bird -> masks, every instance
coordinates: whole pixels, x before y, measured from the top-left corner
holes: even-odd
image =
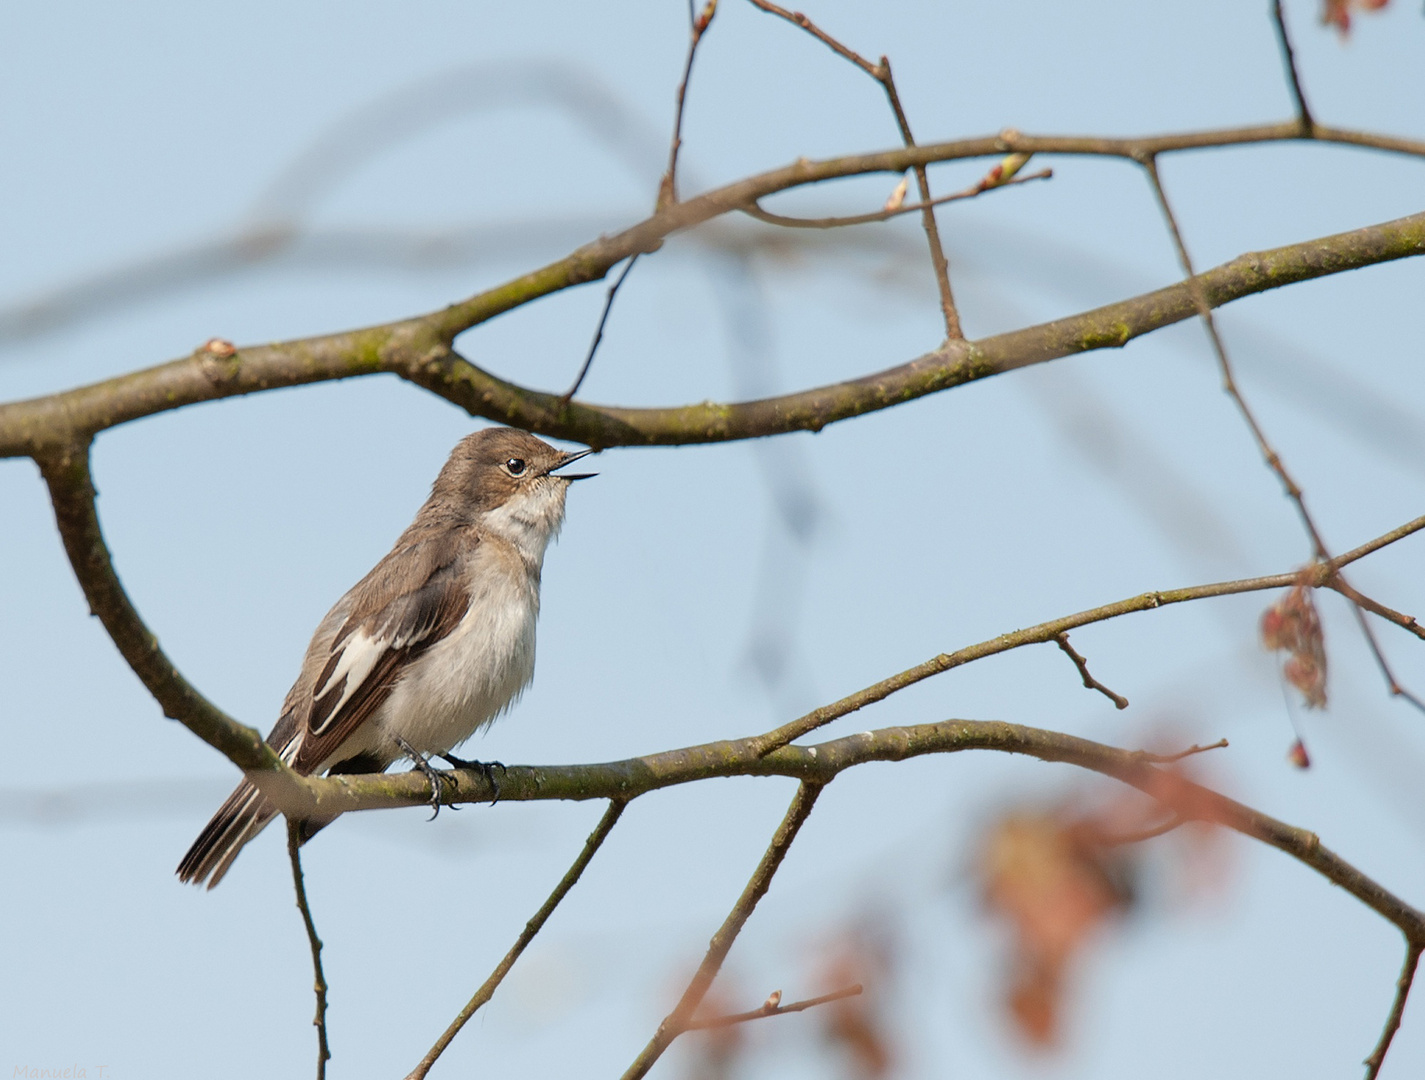
[[[561,530],[569,484],[596,474],[568,475],[557,471],[594,451],[563,452],[525,431],[492,426],[467,435],[455,446],[423,505],[387,555],[331,608],[315,631],[268,742],[286,764],[301,775],[380,773],[405,757],[431,778],[433,805],[439,806],[438,774],[428,764],[430,756],[469,766],[449,753],[508,709],[533,679],[542,566],[547,546]],[[181,882],[214,887],[221,881],[244,846],[257,836],[278,811],[246,778],[220,807],[183,858],[176,871]],[[303,843],[333,819],[300,821],[299,836]]]

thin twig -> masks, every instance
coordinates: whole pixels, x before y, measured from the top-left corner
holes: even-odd
[[[578,857],[540,908],[527,923],[515,943],[493,971],[413,1070],[407,1075],[406,1080],[423,1080],[435,1062],[474,1013],[488,1001],[528,945],[539,932],[554,910],[573,887],[617,822],[627,804],[626,800],[612,799],[595,829],[587,839]]]
[[[1314,130],[1315,124],[1304,95],[1295,60],[1295,55],[1286,25],[1281,0],[1273,0],[1273,18],[1285,70],[1296,106],[1303,135],[1310,136]]]
[[[939,293],[947,340],[954,341],[963,339],[964,335],[952,292],[947,259],[939,232],[927,170],[925,164],[917,164],[913,168],[923,207],[922,222],[927,239]],[[907,148],[916,146],[906,115],[902,107],[887,56],[880,58],[881,81]]]
[[[681,134],[686,96],[695,57],[701,38],[711,22],[716,12],[717,0],[708,0],[701,13],[695,15],[693,0],[689,0],[688,7],[690,38],[684,69],[676,94],[675,122],[670,146],[667,170],[661,180],[655,210],[660,211],[678,202],[676,176],[678,156],[682,143]]]
[[[821,996],[784,1005],[767,1003],[757,1009],[740,1013],[689,1021],[683,1029],[687,1031],[721,1028],[761,1018],[799,1012],[827,1003],[859,995],[864,991],[860,983]]]
[[[1146,611],[1170,604],[1219,596],[1289,587],[1300,581],[1300,571],[1171,591],[1148,593],[1033,626],[948,653],[944,653],[831,704],[818,708],[762,737],[765,753],[791,742],[831,722],[881,700],[906,687],[959,666],[1015,648],[1052,641],[1058,634],[1135,611]],[[1425,517],[1421,517],[1312,570],[1314,583],[1326,584],[1337,570],[1397,540],[1425,528]]]
[[[1400,1026],[1407,999],[1413,983],[1422,950],[1422,941],[1411,939],[1407,934],[1407,951],[1401,974],[1398,979],[1392,1005],[1378,1043],[1364,1063],[1367,1067],[1366,1080],[1375,1080],[1383,1065],[1385,1057]]]
[[[767,733],[744,739],[599,766],[513,767],[501,775],[502,798],[508,801],[548,798],[634,797],[659,788],[706,777],[760,774],[742,763],[743,753],[753,762],[771,762],[777,751],[807,734],[935,676],[976,661],[1032,645],[1050,643],[1059,634],[1131,614],[1198,600],[1293,587],[1302,581],[1301,570],[1273,575],[1145,593],[1007,633],[934,657],[808,713]],[[425,780],[417,774],[406,773],[318,778],[253,773],[253,778],[277,804],[297,799],[303,812],[325,817],[353,811],[425,804],[429,793]],[[1424,515],[1348,551],[1329,564],[1308,567],[1306,584],[1318,588],[1333,572],[1424,529]],[[488,780],[477,773],[460,771],[450,774],[457,784],[448,803],[487,802],[494,794]],[[270,785],[273,779],[290,786],[285,789]],[[785,774],[769,765],[766,773]]]
[[[1113,847],[1135,844],[1160,837],[1178,828],[1187,822],[1186,818],[1175,812],[1164,823],[1134,832],[1123,834],[1107,835],[1096,838],[1103,845]]]
[[[1194,745],[1182,751],[1164,755],[1143,751],[1135,752],[1138,759],[1151,764],[1173,764],[1195,755],[1217,749],[1226,749],[1230,744],[1225,737],[1216,742],[1205,745]]]
[[[1059,648],[1072,660],[1079,672],[1084,686],[1089,689],[1098,691],[1111,700],[1117,709],[1123,710],[1129,707],[1129,700],[1108,688],[1093,677],[1088,670],[1087,660],[1070,645],[1068,632],[1057,634],[1054,639]]]
[[[1303,491],[1288,470],[1280,456],[1268,441],[1263,429],[1236,383],[1231,363],[1200,280],[1196,275],[1174,212],[1163,187],[1154,156],[1147,156],[1141,162],[1152,187],[1169,230],[1195,306],[1208,335],[1218,362],[1224,388],[1238,408],[1269,468],[1275,473],[1295,507],[1312,546],[1314,558],[1323,563],[1329,563],[1331,557],[1318,526],[1307,508]],[[1361,607],[1352,601],[1353,613],[1391,695],[1400,697],[1425,714],[1425,701],[1406,689],[1395,676]]]
[[[811,812],[822,787],[820,783],[803,781],[798,787],[797,793],[766,851],[739,898],[722,925],[714,935],[704,958],[674,1010],[665,1018],[650,1041],[624,1074],[622,1080],[637,1080],[645,1075],[671,1043],[689,1027],[692,1016],[710,988],[735,940],[770,884],[801,827]]]
[[[318,1042],[317,1080],[324,1080],[326,1063],[331,1057],[327,1034],[326,1019],[328,986],[325,980],[321,959],[322,943],[318,937],[305,891],[304,878],[300,862],[301,824],[297,819],[287,818],[287,844],[297,905],[301,913],[309,943],[313,965],[316,1006],[313,1023],[317,1030]]]
[[[881,75],[876,65],[858,54],[819,28],[802,13],[788,10],[766,0],[749,0],[755,7],[793,23],[825,44],[835,52],[860,68],[867,74],[879,81]]]
[[[919,211],[928,206],[934,206],[975,197],[986,192],[1030,182],[1053,178],[1052,168],[1039,171],[998,183],[988,184],[981,182],[969,188],[933,199],[930,204],[916,203],[865,214],[839,217],[803,218],[780,215],[767,211],[754,202],[741,208],[742,212],[762,222],[783,227],[810,229],[830,229],[884,221],[899,216]]]
[[[1364,609],[1406,630],[1418,638],[1425,640],[1425,628],[1413,617],[1394,610],[1361,593],[1338,577],[1326,586],[1339,592]]]
[[[606,298],[596,330],[585,359],[574,382],[562,397],[562,401],[567,404],[574,396],[581,386],[586,377],[603,336],[606,323],[617,294],[641,253],[634,253],[607,292]]]
[[[828,46],[881,84],[893,113],[906,149],[916,148],[916,144],[896,87],[888,58],[883,55],[875,65],[818,27],[802,13],[790,11],[766,0],[748,0],[757,8],[791,22]],[[916,177],[919,192],[923,226],[928,242],[945,324],[947,340],[955,341],[963,339],[964,335],[952,293],[947,261],[934,212],[936,201],[932,196],[925,163],[915,163],[911,167]]]

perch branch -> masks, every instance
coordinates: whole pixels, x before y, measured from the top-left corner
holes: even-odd
[[[1189,820],[1213,821],[1285,852],[1337,885],[1402,930],[1408,940],[1425,945],[1425,915],[1323,846],[1316,834],[1283,823],[1155,765],[1145,752],[1119,749],[1063,733],[993,721],[951,720],[864,732],[810,746],[786,745],[766,754],[759,753],[764,737],[716,742],[607,764],[568,766],[512,766],[500,776],[503,801],[632,799],[654,790],[723,776],[786,776],[812,784],[827,784],[844,770],[875,761],[899,761],[926,755],[981,750],[1027,755],[1045,761],[1065,763],[1109,776],[1153,796]],[[428,800],[427,780],[408,772],[302,780],[303,787],[315,794],[323,814],[369,808],[424,805]],[[456,771],[451,802],[488,801],[492,792],[479,772]]]

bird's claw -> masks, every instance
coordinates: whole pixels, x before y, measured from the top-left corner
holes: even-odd
[[[500,783],[494,774],[497,768],[502,774],[507,772],[506,766],[499,761],[484,762],[463,759],[447,753],[435,755],[449,764],[454,768],[468,769],[481,775],[492,788],[493,796],[490,805],[495,805],[500,800],[501,788]]]
[[[397,744],[412,762],[413,768],[427,779],[431,786],[430,805],[432,809],[431,821],[435,820],[441,807],[441,783],[449,783],[453,790],[458,788],[458,782],[455,777],[434,768],[429,762],[429,756],[422,754],[403,738],[397,737]],[[445,755],[433,755],[443,758]],[[452,805],[452,809],[459,808]]]

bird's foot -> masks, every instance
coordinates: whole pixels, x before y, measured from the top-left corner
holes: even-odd
[[[396,741],[401,750],[407,755],[412,762],[414,771],[421,773],[429,781],[431,788],[430,804],[432,808],[432,817],[428,820],[434,820],[438,815],[441,805],[441,783],[449,783],[453,789],[458,788],[458,781],[447,773],[443,773],[429,764],[430,755],[422,754],[403,738],[397,737]],[[459,809],[453,805],[451,809]],[[445,755],[432,755],[443,757]]]
[[[500,783],[495,774],[497,769],[502,773],[507,772],[506,766],[499,761],[484,762],[463,759],[448,753],[432,755],[443,760],[455,768],[469,769],[481,775],[491,787],[493,792],[493,797],[490,805],[494,805],[499,801],[501,790]]]

